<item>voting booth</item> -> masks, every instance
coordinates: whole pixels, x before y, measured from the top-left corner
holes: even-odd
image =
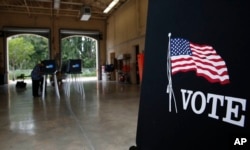
[[[78,74],[82,73],[82,60],[80,59],[70,59],[65,62],[64,63],[64,67],[63,65],[64,71],[65,72],[69,74]]]
[[[42,61],[43,65],[43,73],[46,74],[53,74],[57,71],[57,67],[56,62],[55,60],[44,60]]]
[[[58,98],[60,98],[60,95],[58,87],[58,83],[56,74],[58,70],[57,71],[57,66],[56,61],[52,59],[47,59],[49,60],[44,60],[42,61],[43,67],[42,66],[43,78],[44,78],[43,83],[42,97],[44,100],[45,96],[45,92],[46,86],[47,77],[48,75],[52,75],[53,76],[55,91]]]
[[[70,96],[71,86],[72,84],[74,88],[75,88],[78,93],[85,98],[84,85],[83,87],[82,78],[82,60],[80,59],[69,59],[65,61],[62,64],[61,72],[64,74],[67,74],[66,82],[65,87],[65,91],[66,95]]]

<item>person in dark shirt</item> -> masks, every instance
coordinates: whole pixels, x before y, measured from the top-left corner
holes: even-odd
[[[43,70],[42,72],[43,65],[44,64],[40,63],[36,65],[33,69],[31,73],[32,83],[32,92],[34,97],[37,97],[41,96],[39,94],[39,87],[42,92],[43,78]]]

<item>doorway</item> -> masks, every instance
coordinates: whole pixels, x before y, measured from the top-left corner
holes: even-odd
[[[60,41],[59,39],[60,45],[59,43],[61,49],[60,54],[60,66],[62,66],[63,61],[67,60],[68,59],[82,59],[82,63],[83,68],[85,65],[86,69],[91,69],[90,74],[84,74],[84,76],[93,75],[93,69],[92,71],[93,68],[95,72],[94,76],[96,76],[98,80],[99,78],[100,80],[101,75],[99,67],[99,59],[100,61],[99,54],[99,41],[101,38],[99,31],[92,31],[76,30],[64,29],[60,29]],[[72,57],[68,55],[71,52],[73,57]],[[75,52],[73,54],[72,48]],[[67,58],[65,54],[67,53]],[[72,46],[73,43],[73,48]]]
[[[110,53],[110,65],[111,63],[114,67],[115,68],[116,68],[117,62],[116,58],[115,57],[115,52],[111,52],[113,53]],[[110,77],[111,75],[111,80],[112,80],[116,81],[117,77],[116,78],[116,73],[115,69],[109,74],[111,74]]]
[[[137,57],[139,53],[139,45],[135,45],[135,54],[136,58],[135,56],[136,60],[136,84],[138,84],[139,86],[140,82],[139,69],[138,61],[138,57]]]
[[[49,59],[50,55],[50,31],[49,29],[33,28],[19,28],[5,27],[4,29],[3,27],[4,35],[4,50],[5,48],[4,55],[4,84],[9,83],[14,80],[18,79],[18,76],[23,76],[23,75],[29,78],[30,74],[31,71],[35,64],[45,59]]]
[[[81,62],[81,75],[85,77],[96,77],[97,75],[96,58],[97,44],[97,40],[94,39],[90,37],[84,36],[75,35],[75,36],[66,37],[61,39],[61,65],[61,71],[63,70],[65,63],[66,65],[69,60],[80,60]]]

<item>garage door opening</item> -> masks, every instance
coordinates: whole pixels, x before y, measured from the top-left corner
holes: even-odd
[[[30,79],[30,75],[31,71],[35,65],[43,60],[48,59],[49,57],[49,47],[48,38],[39,35],[33,34],[16,34],[18,35],[9,36],[7,39],[7,59],[8,79],[9,79],[8,83],[15,82],[20,79],[21,81],[24,77],[26,79]]]
[[[100,32],[99,31],[83,30],[60,29],[60,43],[61,63],[62,63],[68,59],[81,59],[82,61],[82,72],[83,72],[82,76],[85,77],[93,77],[97,80],[100,79],[100,68],[99,70],[100,64],[99,65],[100,60],[99,53],[100,53],[99,46],[99,42],[102,38],[102,36]]]
[[[96,67],[97,67],[96,63],[97,59],[97,40],[87,36],[83,36],[75,35],[74,36],[70,36],[65,38],[62,38],[61,43],[61,57],[62,63],[66,62],[71,59],[80,59],[82,63],[81,65],[82,67],[82,76],[85,77],[97,77],[97,71]]]

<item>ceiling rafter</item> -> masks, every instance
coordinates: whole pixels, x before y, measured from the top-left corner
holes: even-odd
[[[0,0],[0,13],[4,13],[23,14],[27,14],[28,16],[37,15],[43,15],[61,17],[69,17],[80,18],[81,11],[82,7],[87,6],[91,8],[91,18],[96,19],[107,19],[107,18],[114,10],[112,11],[108,14],[104,14],[103,11],[109,4],[112,0],[61,0],[59,9],[55,9],[53,8],[54,4],[54,0]],[[114,9],[116,9],[122,5],[128,0],[120,0],[120,1]]]

